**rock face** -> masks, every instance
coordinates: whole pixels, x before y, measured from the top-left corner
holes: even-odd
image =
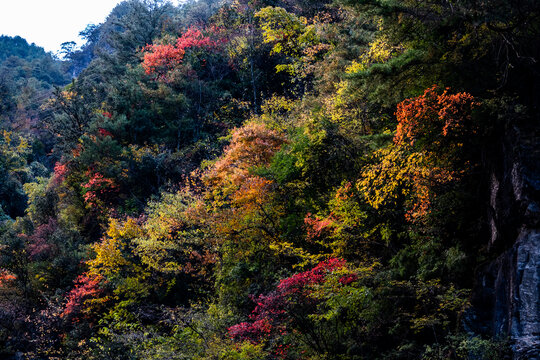
[[[537,231],[530,231],[526,230],[520,237],[516,251],[516,282],[514,298],[516,302],[515,306],[515,310],[512,315],[510,332],[515,341],[514,349],[519,358],[528,359],[540,359],[540,233]]]
[[[540,134],[537,126],[531,125],[514,126],[504,133],[500,156],[501,162],[495,165],[491,175],[489,227],[490,231],[489,250],[496,258],[480,270],[472,300],[473,308],[466,321],[472,331],[502,338],[510,337],[515,359],[533,359],[540,360]]]

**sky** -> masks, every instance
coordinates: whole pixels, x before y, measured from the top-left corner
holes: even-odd
[[[111,11],[122,0],[0,0],[0,34],[12,36],[18,35],[24,38],[30,43],[34,43],[53,53],[57,52],[63,42],[75,41],[81,44],[81,40],[78,35],[80,31],[84,30],[89,23],[98,24],[103,22]]]

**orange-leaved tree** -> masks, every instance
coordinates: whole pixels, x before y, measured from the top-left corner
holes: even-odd
[[[254,122],[250,122],[233,131],[230,145],[225,150],[224,154],[205,173],[204,180],[209,190],[207,195],[213,209],[210,221],[217,237],[223,239],[220,266],[218,270],[218,281],[221,298],[228,303],[238,307],[246,306],[251,284],[257,284],[263,287],[269,286],[273,281],[272,277],[276,272],[277,261],[271,247],[280,242],[279,220],[283,214],[283,207],[275,198],[276,185],[273,180],[262,175],[261,171],[270,165],[272,158],[286,141],[285,135]]]
[[[471,166],[467,159],[464,149],[476,132],[472,114],[473,110],[479,105],[470,94],[464,92],[452,94],[446,89],[441,91],[436,85],[425,90],[424,94],[418,97],[406,100],[398,104],[396,114],[398,124],[392,145],[375,152],[373,164],[365,168],[357,185],[370,205],[375,208],[404,200],[407,205],[407,218],[412,221],[430,213],[430,205],[437,193],[437,189],[449,184],[460,178]]]
[[[257,188],[261,191],[272,183],[271,181],[254,174],[253,170],[269,165],[272,158],[286,140],[283,135],[260,124],[252,122],[240,128],[236,129],[232,132],[232,139],[230,145],[225,149],[225,153],[207,172],[205,176],[206,182],[211,188],[215,199],[223,199],[227,198],[234,203],[245,205],[247,199],[256,200],[260,196],[254,196],[253,191]]]

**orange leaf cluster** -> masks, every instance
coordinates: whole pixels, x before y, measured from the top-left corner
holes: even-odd
[[[333,225],[334,225],[334,221],[332,215],[328,217],[324,218],[308,213],[304,219],[304,223],[307,231],[307,235],[306,236],[308,240],[313,240],[321,237],[322,235],[330,232]]]
[[[370,204],[376,208],[403,197],[408,200],[409,210],[406,216],[408,220],[412,221],[428,214],[438,186],[449,183],[459,178],[465,170],[458,165],[460,159],[463,155],[462,146],[475,131],[472,121],[472,110],[479,105],[469,93],[450,94],[446,88],[440,95],[439,88],[435,85],[425,90],[424,94],[415,98],[406,100],[398,104],[396,114],[398,124],[393,146],[379,150],[376,154],[378,162],[364,170],[362,180],[358,181],[358,186]]]
[[[428,142],[436,141],[441,135],[444,137],[450,136],[454,137],[463,136],[471,128],[467,126],[471,119],[471,115],[472,111],[478,104],[470,94],[466,93],[449,94],[446,88],[441,95],[438,94],[438,86],[435,85],[430,88],[426,89],[423,95],[415,98],[406,100],[398,104],[396,114],[398,122],[397,130],[394,139],[395,145],[402,145],[407,144],[414,145],[417,140],[424,140]]]
[[[16,279],[16,276],[12,274],[5,270],[1,270],[0,273],[0,288],[4,287]]]
[[[229,146],[225,150],[225,155],[219,159],[207,175],[207,179],[212,184],[228,184],[239,186],[247,180],[250,176],[250,170],[257,167],[267,166],[274,155],[286,141],[283,135],[273,130],[268,129],[264,125],[255,123],[250,123],[242,127],[234,130],[232,134],[232,140]]]

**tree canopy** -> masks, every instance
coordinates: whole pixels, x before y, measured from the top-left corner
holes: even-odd
[[[539,3],[526,0],[492,0],[481,2],[302,0],[193,0],[176,5],[160,0],[128,0],[117,5],[102,24],[88,26],[81,33],[86,42],[79,50],[65,42],[63,61],[18,37],[0,36],[0,357],[36,359],[344,359],[507,359],[511,351],[506,340],[485,332],[472,333],[463,324],[478,267],[496,254],[487,248],[489,199],[486,177],[500,158],[493,148],[511,122],[521,122],[538,129]]]

